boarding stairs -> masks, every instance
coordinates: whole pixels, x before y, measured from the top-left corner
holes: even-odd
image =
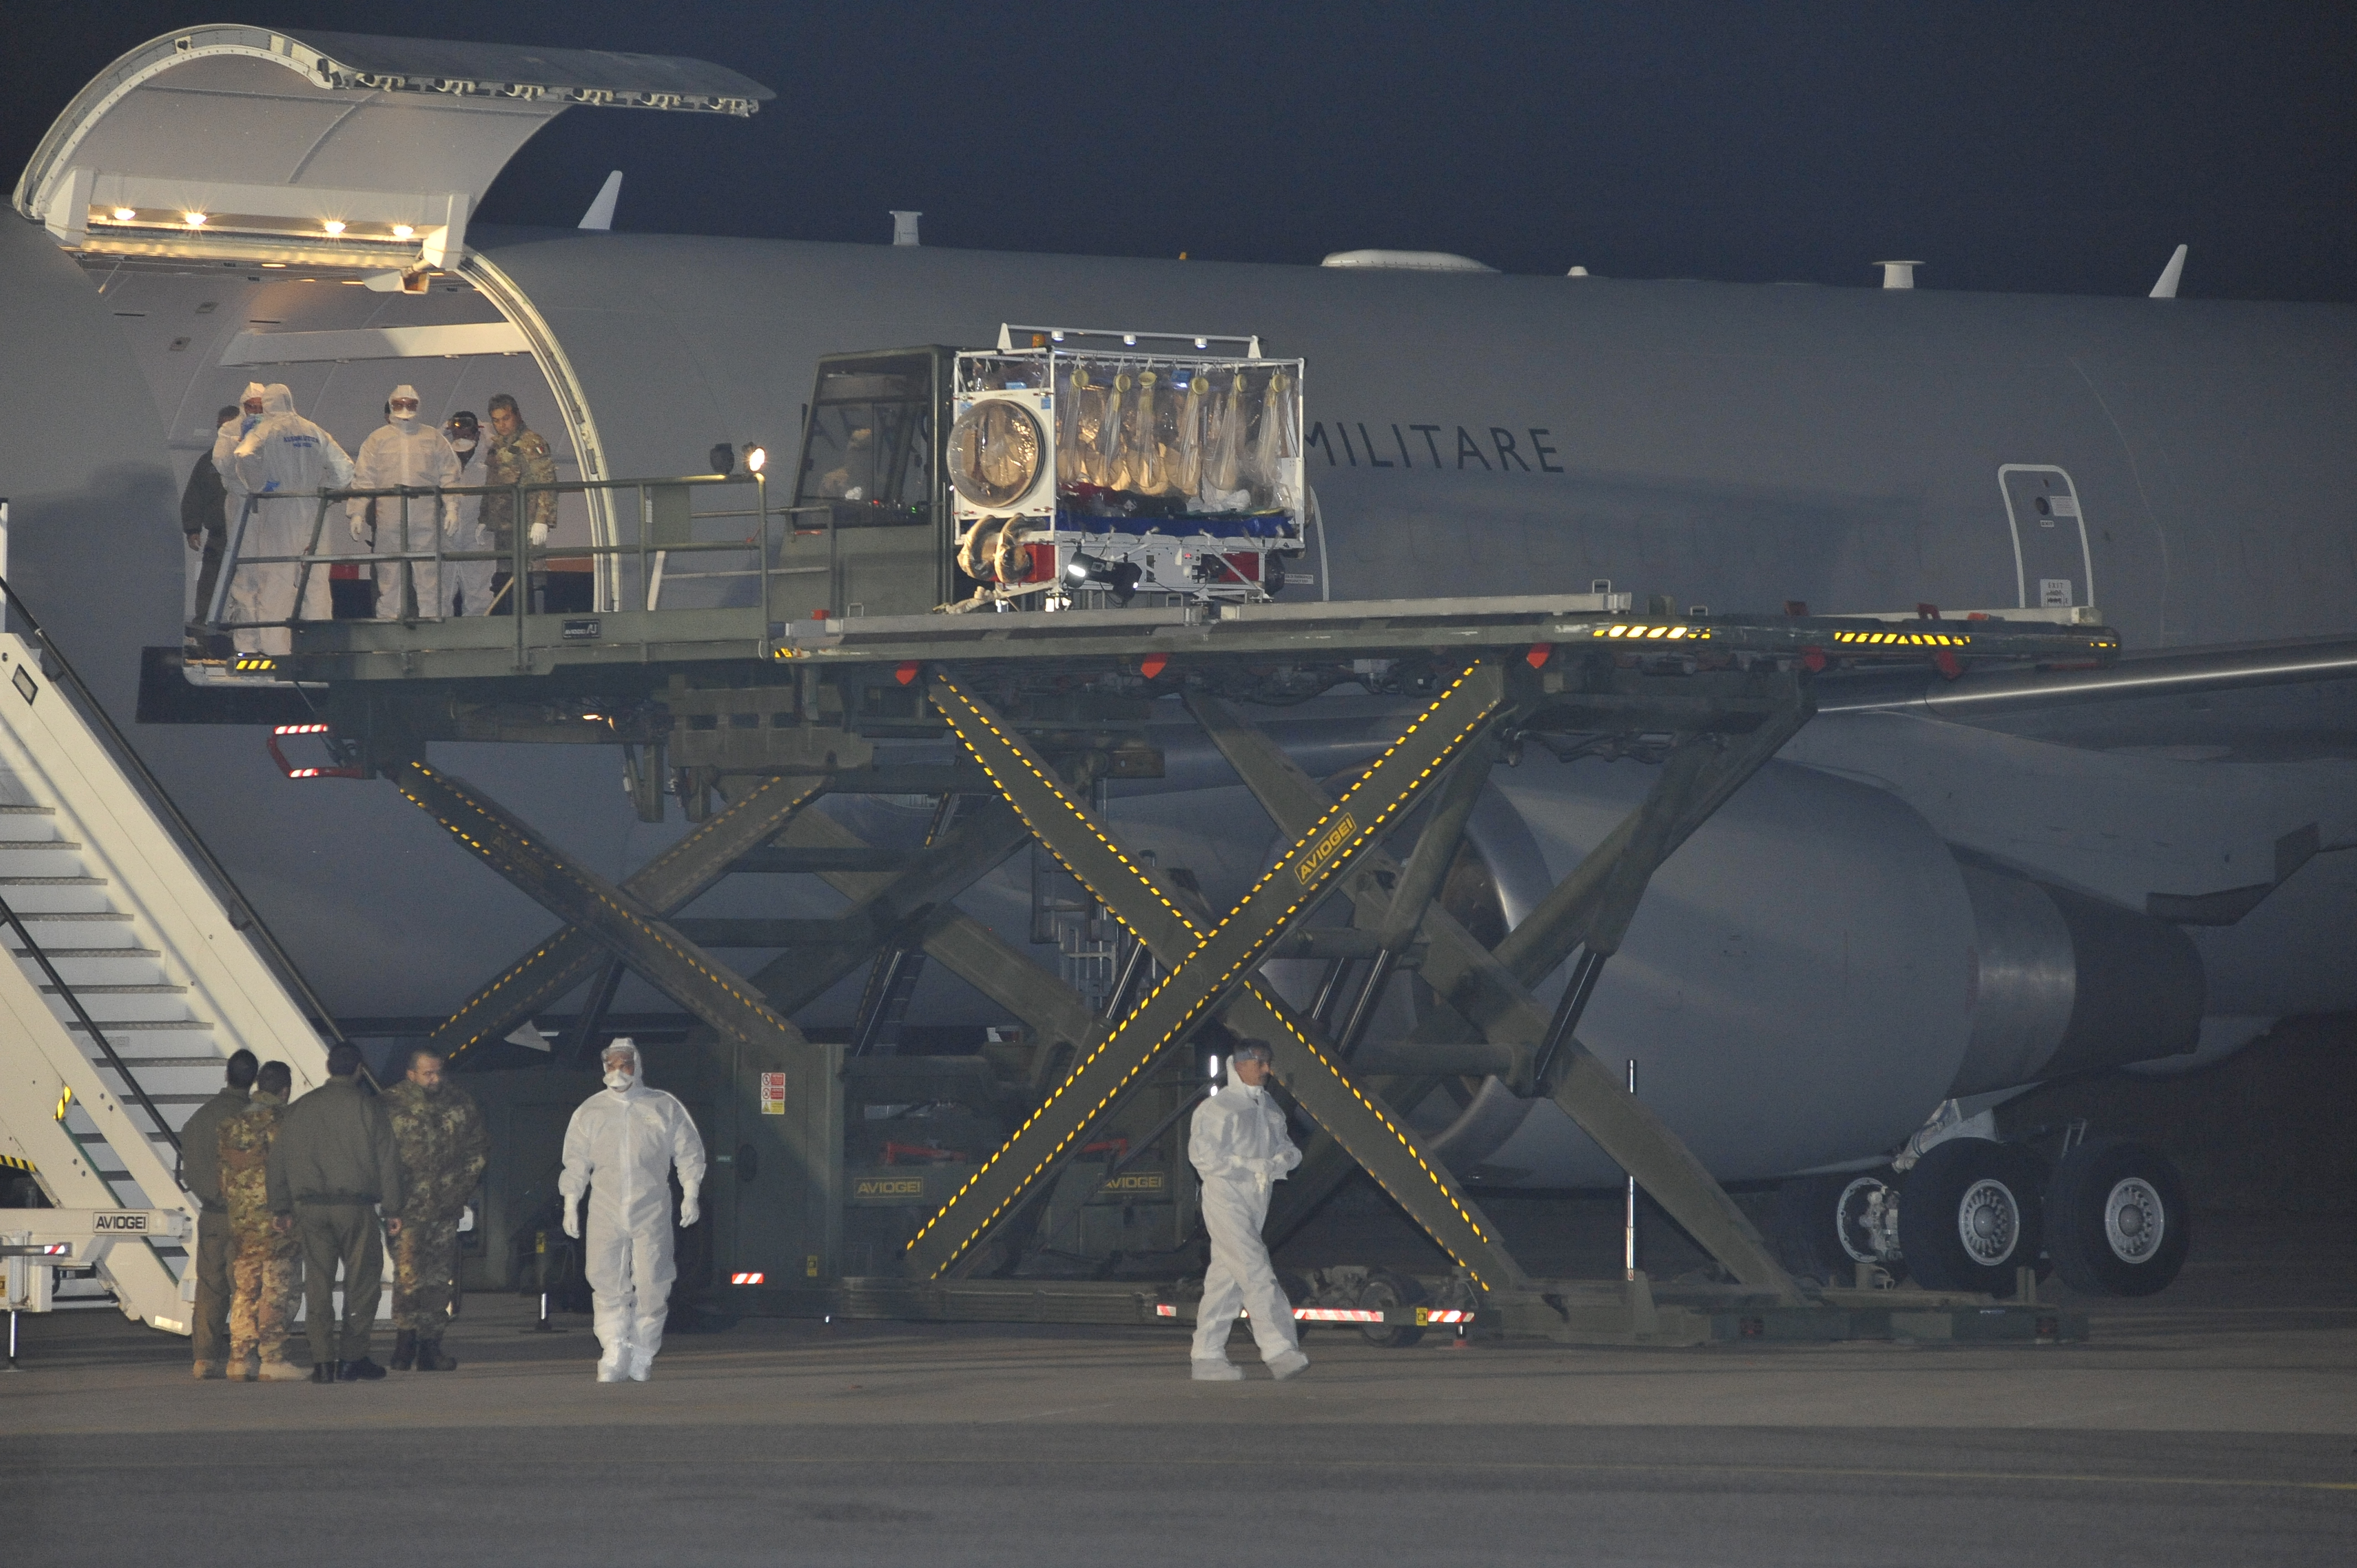
[[[114,1244],[97,1260],[95,1277],[127,1316],[165,1331],[188,1332],[196,1202],[180,1184],[178,1132],[223,1084],[225,1058],[241,1047],[289,1064],[297,1093],[325,1081],[326,1042],[307,1015],[300,980],[106,715],[18,604],[0,637],[0,934],[13,961],[0,964],[0,1156],[30,1167],[48,1201],[65,1210],[184,1211],[189,1238]]]

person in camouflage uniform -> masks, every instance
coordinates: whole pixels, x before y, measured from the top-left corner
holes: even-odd
[[[473,1099],[446,1077],[444,1059],[432,1050],[414,1051],[407,1076],[384,1096],[406,1182],[403,1229],[393,1240],[395,1273],[393,1322],[397,1334],[392,1369],[448,1370],[457,1364],[441,1350],[457,1271],[457,1225],[463,1208],[488,1164],[490,1144],[484,1120]]]
[[[489,486],[551,483],[556,478],[553,456],[544,437],[525,426],[513,395],[500,392],[491,397],[488,404],[493,438],[486,454],[486,466],[480,483]],[[483,496],[479,522],[507,563],[512,563],[517,519],[517,498],[512,490],[503,493],[495,489]],[[531,544],[544,544],[557,519],[557,499],[554,490],[531,491],[523,498]],[[511,572],[511,564],[502,564],[493,578],[490,591],[496,598]],[[498,605],[504,613],[515,613],[514,599],[522,585]]]
[[[299,1241],[274,1226],[267,1187],[267,1162],[291,1091],[291,1071],[285,1062],[274,1061],[261,1065],[248,1107],[222,1122],[218,1136],[221,1186],[233,1233],[232,1291],[230,1317],[231,1376],[249,1380],[298,1380],[307,1375],[286,1357],[298,1280]]]

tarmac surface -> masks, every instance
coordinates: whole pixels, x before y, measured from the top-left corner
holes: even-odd
[[[461,1369],[338,1387],[194,1381],[182,1342],[91,1310],[23,1320],[21,1373],[0,1373],[0,1531],[19,1559],[46,1564],[228,1563],[1392,1563],[1934,1564],[2357,1563],[2357,1253],[2347,1221],[2210,1218],[2179,1284],[2146,1302],[2096,1302],[2093,1340],[2061,1348],[1846,1346],[1652,1350],[1485,1345],[1380,1350],[1337,1328],[1307,1336],[1311,1370],[1288,1383],[1191,1384],[1178,1331],[748,1321],[722,1332],[672,1337],[648,1385],[597,1385],[586,1319],[538,1335],[516,1297],[474,1295],[447,1342]]]

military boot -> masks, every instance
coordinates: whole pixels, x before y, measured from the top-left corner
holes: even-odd
[[[311,1381],[319,1384],[332,1384],[339,1380],[342,1363],[331,1360],[316,1363],[311,1373]]]
[[[409,1371],[417,1363],[419,1342],[417,1332],[412,1330],[402,1330],[397,1332],[395,1344],[390,1363],[390,1370]]]
[[[441,1371],[455,1369],[458,1364],[454,1358],[444,1354],[439,1337],[427,1338],[420,1337],[415,1348],[415,1364],[418,1370]]]
[[[385,1369],[378,1366],[367,1355],[358,1359],[339,1363],[340,1380],[347,1382],[380,1380],[386,1376]]]

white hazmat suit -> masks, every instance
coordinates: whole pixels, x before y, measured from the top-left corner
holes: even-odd
[[[459,483],[460,464],[455,451],[437,425],[419,419],[414,389],[405,384],[393,390],[392,417],[366,438],[354,463],[354,489],[388,489],[403,487],[447,488]],[[376,521],[371,553],[387,554],[434,551],[436,529],[453,533],[452,501],[414,497],[405,501],[406,539],[404,534],[404,500],[399,498],[380,498],[375,500],[355,499],[346,504],[352,540],[367,544],[369,508],[374,505]],[[409,563],[379,561],[372,568],[377,590],[375,617],[382,620],[403,618],[404,608],[404,565],[409,566],[419,615],[431,618],[446,612],[438,561],[428,559]]]
[[[210,456],[216,472],[223,483],[224,543],[236,538],[238,524],[249,499],[240,480],[234,460],[237,445],[261,422],[260,409],[266,403],[267,388],[262,383],[249,382],[241,393],[238,415],[218,425]],[[196,618],[210,618],[213,610],[210,603],[195,606]],[[234,595],[234,581],[215,585],[217,594],[227,588]],[[236,603],[233,597],[225,602],[224,613],[228,613],[227,605]]]
[[[1248,1086],[1232,1077],[1231,1082],[1198,1106],[1191,1120],[1188,1155],[1201,1178],[1201,1209],[1212,1247],[1191,1350],[1198,1380],[1227,1380],[1242,1375],[1228,1363],[1225,1346],[1239,1308],[1244,1310],[1264,1360],[1282,1378],[1308,1365],[1300,1352],[1290,1303],[1278,1284],[1262,1233],[1274,1184],[1299,1164],[1301,1155],[1287,1135],[1284,1115],[1264,1089]]]
[[[444,566],[445,612],[479,616],[488,614],[491,581],[498,564],[492,560],[454,562]],[[448,549],[459,552],[489,552],[497,548],[494,539],[480,520],[483,498],[480,494],[449,497],[452,517]],[[479,433],[469,435],[459,425],[457,435],[445,427],[460,467],[460,487],[483,485],[484,465],[476,460],[481,452]]]
[[[245,529],[231,596],[233,620],[331,619],[330,564],[324,552],[311,566],[299,611],[295,603],[299,567],[292,559],[249,566],[254,557],[291,557],[308,552],[320,518],[317,491],[350,486],[354,472],[350,459],[329,433],[295,412],[291,392],[283,382],[266,387],[264,417],[235,446],[233,490],[241,487],[256,502]],[[259,628],[245,625],[234,632],[240,652],[291,653],[291,631],[284,627]]]
[[[632,1062],[629,1072],[608,1074],[608,1087],[578,1106],[566,1131],[560,1183],[568,1236],[582,1236],[580,1207],[585,1189],[589,1195],[584,1272],[593,1292],[594,1329],[604,1351],[597,1370],[599,1381],[646,1380],[662,1341],[669,1295],[675,1274],[667,1170],[675,1163],[683,1196],[679,1223],[693,1226],[700,1217],[699,1193],[705,1170],[705,1151],[691,1116],[675,1096],[645,1086],[636,1047],[619,1039],[606,1052],[626,1051]]]

